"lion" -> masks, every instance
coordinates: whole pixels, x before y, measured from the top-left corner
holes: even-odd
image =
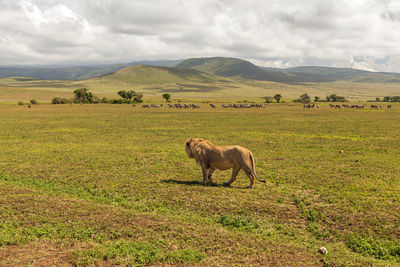
[[[255,160],[251,151],[246,148],[237,145],[233,146],[216,146],[209,142],[208,140],[200,138],[192,138],[186,142],[185,150],[189,158],[194,158],[197,164],[201,167],[203,175],[203,179],[200,183],[204,185],[208,180],[212,183],[212,175],[216,169],[222,170],[233,169],[231,178],[228,182],[224,182],[222,185],[229,186],[234,182],[239,171],[243,169],[250,180],[250,185],[246,188],[254,188],[255,178],[256,178],[261,182],[265,183],[266,181],[260,179],[255,172]]]

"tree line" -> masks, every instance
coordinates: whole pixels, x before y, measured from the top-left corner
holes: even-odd
[[[51,100],[53,104],[63,104],[74,103],[78,104],[89,103],[104,103],[119,104],[123,104],[142,103],[143,94],[130,90],[127,91],[123,90],[118,91],[118,95],[122,98],[118,99],[107,99],[106,97],[100,98],[91,92],[86,88],[80,88],[73,91],[74,95],[72,99],[63,98],[59,97],[55,97]]]
[[[347,102],[347,101],[344,96],[339,96],[335,94],[332,94],[325,97],[327,98],[324,99],[319,98],[321,97],[315,96],[313,102]],[[311,101],[312,103],[311,98],[307,93],[303,93],[299,98],[293,100],[293,102],[310,103]],[[264,97],[265,101],[268,103],[270,103],[274,101],[275,100],[279,104],[282,97],[282,95],[281,94],[277,94],[272,97]]]

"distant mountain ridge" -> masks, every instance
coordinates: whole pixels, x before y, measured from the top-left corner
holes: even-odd
[[[183,60],[156,60],[150,61],[135,61],[130,63],[118,64],[95,65],[83,66],[0,66],[0,78],[15,77],[27,77],[46,80],[84,80],[111,73],[127,67],[139,65],[143,65],[167,67],[171,67],[181,62]]]
[[[231,58],[212,57],[210,58],[197,58],[185,60],[177,65],[177,67],[188,67],[197,69],[208,73],[225,77],[239,77],[237,78],[286,83],[333,82],[340,80],[356,82],[367,82],[365,83],[380,82],[387,83],[400,82],[400,74],[396,73],[382,73],[365,71],[348,68],[322,67],[312,66],[303,66],[285,69],[277,69],[257,66],[247,61],[239,59]]]
[[[223,57],[207,57],[205,58],[192,58],[184,60],[163,60],[139,61],[123,64],[95,65],[89,66],[30,66],[26,67],[22,66],[4,66],[0,67],[0,78],[13,77],[27,77],[46,80],[85,80],[114,73],[122,69],[133,66],[142,65],[167,68],[175,67],[178,69],[193,69],[211,75],[238,79],[267,81],[291,84],[304,83],[314,83],[344,81],[371,83],[400,83],[400,73],[372,72],[348,68],[323,67],[315,66],[303,66],[284,69],[261,67],[242,59]],[[142,75],[147,76],[141,71]]]

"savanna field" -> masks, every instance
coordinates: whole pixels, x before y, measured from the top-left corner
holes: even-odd
[[[212,109],[203,103],[198,110],[143,109],[139,106],[102,104],[82,105],[35,105],[31,107],[1,104],[0,112],[0,266],[26,265],[43,266],[150,265],[257,266],[399,266],[400,260],[400,105],[393,105],[393,109],[371,110],[333,110],[325,103],[318,109],[303,109],[303,105],[271,104],[265,109]],[[232,171],[216,171],[213,184],[201,186],[202,173],[199,167],[184,151],[185,141],[192,137],[203,137],[218,145],[239,145],[249,148],[255,156],[257,176],[267,180],[266,184],[256,181],[255,189],[244,189],[250,182],[242,170],[231,187],[220,186],[229,179]],[[328,252],[325,256],[317,251],[321,247],[326,247]]]

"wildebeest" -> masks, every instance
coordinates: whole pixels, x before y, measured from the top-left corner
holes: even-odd
[[[391,109],[392,107],[391,103],[390,105],[387,105],[387,109]]]
[[[217,107],[213,104],[209,104],[212,109],[216,108]]]
[[[371,109],[378,109],[378,106],[376,105],[371,105]]]
[[[306,108],[311,109],[309,108],[314,108],[315,106],[315,104],[304,104],[303,108],[305,109]]]

